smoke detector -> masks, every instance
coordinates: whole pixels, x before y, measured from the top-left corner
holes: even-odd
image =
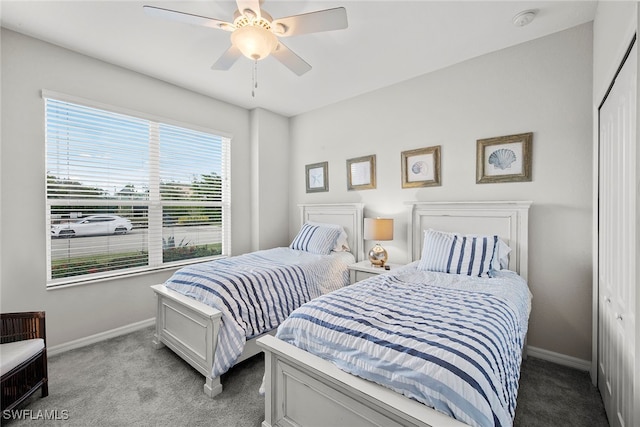
[[[536,11],[534,10],[526,10],[521,12],[514,16],[513,20],[513,24],[516,26],[520,27],[525,26],[532,22],[534,19],[536,15]]]

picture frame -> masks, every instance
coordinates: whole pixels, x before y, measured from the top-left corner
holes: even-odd
[[[477,140],[477,150],[476,154],[477,160],[477,172],[476,183],[528,182],[532,180],[532,150],[533,132],[525,133],[490,138]]]
[[[325,192],[329,191],[328,174],[328,162],[321,162],[319,163],[310,164],[305,166],[306,188],[306,193]]]
[[[376,155],[370,155],[361,157],[349,159],[346,161],[347,167],[347,189],[350,191],[355,190],[376,189]]]
[[[401,152],[401,162],[402,188],[411,188],[441,186],[441,164],[440,160],[441,146],[434,146],[411,150]]]

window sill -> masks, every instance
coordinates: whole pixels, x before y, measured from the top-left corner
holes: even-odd
[[[46,290],[50,291],[78,286],[94,284],[119,280],[159,273],[170,271],[174,272],[181,268],[189,265],[211,261],[218,259],[228,258],[225,256],[216,256],[218,257],[196,259],[191,262],[180,262],[164,265],[160,267],[149,267],[138,270],[111,274],[97,277],[85,278],[77,278],[61,279],[58,281],[47,283]]]

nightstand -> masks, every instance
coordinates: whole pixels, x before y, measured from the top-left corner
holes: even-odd
[[[391,271],[402,266],[401,264],[387,263],[386,265],[391,266],[390,270],[386,270],[381,267],[376,267],[372,266],[370,260],[365,260],[348,266],[350,275],[350,284],[353,284],[357,282],[386,272]]]

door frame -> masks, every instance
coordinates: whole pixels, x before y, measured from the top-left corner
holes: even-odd
[[[600,315],[599,310],[599,299],[600,295],[599,284],[599,246],[600,236],[599,227],[600,223],[599,206],[600,159],[599,155],[600,151],[600,110],[606,101],[622,68],[633,49],[639,49],[635,45],[637,41],[637,33],[635,27],[630,36],[631,41],[626,45],[619,56],[621,58],[610,82],[604,94],[600,97],[600,101],[594,105],[594,133],[593,156],[593,212],[592,269],[592,353],[590,375],[593,385],[598,388],[598,381],[599,319]],[[640,96],[637,96],[637,105],[636,109],[639,120],[640,118]],[[638,18],[640,21],[640,8],[638,8]],[[640,60],[638,70],[640,71]]]

